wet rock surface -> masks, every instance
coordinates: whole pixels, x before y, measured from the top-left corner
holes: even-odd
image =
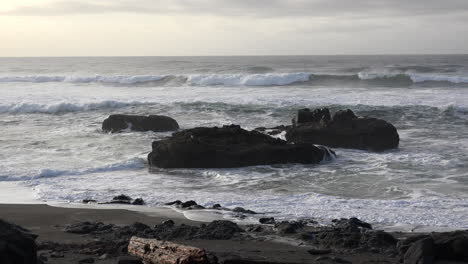
[[[118,204],[145,205],[145,203],[143,199],[142,198],[138,198],[134,199],[124,194],[120,194],[120,195],[113,197],[114,198],[110,201],[108,202],[101,202],[98,204]],[[99,202],[93,199],[84,199],[83,201],[82,199],[82,203],[87,203],[85,204],[92,203],[97,203]]]
[[[409,238],[405,240],[401,241],[399,248],[401,257],[405,264],[420,264],[433,263],[434,260],[448,260],[453,261],[468,262],[468,231],[453,231],[455,232],[434,233],[427,235],[421,235]]]
[[[152,145],[152,151],[148,156],[148,161],[151,166],[166,168],[224,168],[285,163],[292,163],[315,164],[321,162],[325,156],[325,151],[309,143],[305,143],[289,144],[285,141],[273,138],[267,135],[254,131],[247,131],[235,125],[216,127],[209,128],[203,127],[191,129],[175,133],[170,137],[166,139],[158,141],[154,141]]]
[[[103,121],[102,126],[102,131],[107,132],[116,133],[125,130],[138,131],[142,132],[147,131],[161,132],[170,131],[174,131],[180,128],[179,127],[178,123],[173,119],[169,117],[160,115],[151,115],[147,116],[129,115],[118,114],[114,115],[111,115]]]
[[[389,149],[397,148],[399,144],[399,136],[397,130],[392,124],[380,119],[369,117],[364,117],[356,116],[350,109],[337,111],[332,117],[328,108],[326,108],[312,110],[308,109],[299,110],[296,119],[293,120],[293,126],[288,129],[286,135],[287,141],[297,143],[305,142],[333,147],[359,149],[377,151],[381,151]]]
[[[179,225],[175,225],[173,221],[166,221],[161,224],[151,227],[138,222],[128,226],[118,226],[111,224],[105,224],[101,222],[83,222],[70,225],[67,225],[64,230],[66,232],[80,234],[90,234],[98,237],[102,240],[111,240],[115,241],[121,239],[127,240],[132,236],[136,236],[144,238],[155,238],[165,240],[183,239],[187,240],[196,239],[201,239],[224,240],[233,238],[238,233],[244,232],[244,230],[234,223],[229,221],[221,220],[217,221],[214,221],[208,224],[203,224],[199,226]]]
[[[37,259],[37,249],[35,240],[36,236],[25,229],[17,225],[4,221],[0,219],[0,263],[5,264],[25,264],[36,263]]]

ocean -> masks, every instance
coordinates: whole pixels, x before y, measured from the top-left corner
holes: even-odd
[[[468,55],[398,56],[292,56],[240,57],[101,57],[51,58],[0,58],[0,183],[14,183],[17,187],[25,188],[39,200],[51,203],[80,203],[82,199],[108,200],[121,193],[143,198],[149,206],[155,207],[174,200],[195,200],[200,204],[208,206],[218,203],[228,207],[241,206],[280,219],[315,218],[321,221],[353,216],[378,225],[441,228],[468,228]],[[327,107],[332,110],[349,109],[360,115],[380,118],[392,123],[400,133],[400,148],[378,153],[360,150],[336,149],[337,160],[317,165],[290,164],[229,169],[149,169],[146,160],[152,141],[166,137],[171,133],[133,132],[110,134],[101,132],[101,122],[111,114],[159,114],[169,116],[177,120],[182,129],[204,126],[239,125],[246,129],[290,124],[298,109]],[[2,189],[2,197],[9,196],[9,202],[20,198],[13,188]]]

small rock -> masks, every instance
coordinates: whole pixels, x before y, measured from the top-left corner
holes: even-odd
[[[107,253],[102,255],[98,258],[101,260],[107,259],[109,256]]]
[[[52,258],[64,258],[64,254],[60,252],[55,252],[55,251],[51,253],[50,256]]]
[[[144,205],[145,203],[143,199],[142,198],[138,198],[136,199],[131,203],[134,205]]]
[[[251,210],[247,210],[241,207],[237,207],[232,210],[234,212],[248,214],[257,214],[257,213]]]
[[[168,227],[172,227],[176,224],[175,223],[174,221],[169,219],[169,220],[164,221],[162,224],[163,225]]]
[[[202,206],[197,204],[198,205],[193,205],[187,208],[188,209],[193,210],[191,209],[196,210],[201,210],[206,208]]]
[[[48,258],[44,255],[42,254],[38,256],[38,260],[44,263],[48,261]]]
[[[85,204],[90,203],[97,203],[97,201],[93,199],[85,199],[81,201],[83,202],[81,203],[87,203]]]
[[[84,263],[93,263],[95,262],[94,258],[87,258],[83,259],[79,260],[78,264],[79,263],[81,264]]]
[[[321,261],[328,260],[331,258],[327,256],[320,256],[322,257],[318,257],[314,260],[317,262]]]
[[[329,249],[311,249],[307,251],[309,254],[314,255],[321,255],[330,254],[332,251]]]
[[[198,204],[195,201],[191,200],[189,201],[187,201],[180,204],[180,207],[185,209],[186,208],[196,205]]]
[[[303,226],[301,223],[295,222],[290,222],[284,221],[280,223],[275,225],[275,227],[279,233],[286,234],[292,234],[298,232],[296,231],[303,228]]]
[[[246,230],[249,232],[262,232],[264,230],[262,226],[258,225],[252,225],[248,226]]]
[[[132,198],[126,195],[122,194],[121,195],[115,196],[110,203],[128,204],[130,204],[132,199]]]
[[[143,262],[139,259],[135,257],[127,256],[123,256],[118,258],[118,264],[143,264]]]
[[[338,257],[331,257],[330,259],[335,262],[338,263],[348,264],[353,263],[349,261]]]
[[[164,204],[169,206],[173,205],[179,205],[183,203],[179,200],[177,200],[172,202],[166,203]]]
[[[138,222],[134,222],[130,227],[135,230],[138,231],[142,231],[148,229],[150,229],[150,227],[142,223]]]
[[[219,204],[215,204],[210,208],[213,209],[217,209],[218,210],[222,208],[223,207]]]
[[[261,224],[275,224],[275,219],[272,217],[269,218],[260,218],[259,221]]]

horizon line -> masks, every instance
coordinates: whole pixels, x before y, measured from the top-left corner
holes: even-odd
[[[41,55],[35,56],[0,56],[0,58],[93,58],[109,58],[144,57],[289,57],[312,56],[376,56],[454,56],[459,55],[464,56],[468,55],[468,53],[393,53],[389,54],[381,53],[376,53],[374,54],[290,54],[262,55],[59,55],[45,56]]]

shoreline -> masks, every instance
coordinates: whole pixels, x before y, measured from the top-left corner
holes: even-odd
[[[368,224],[356,219],[344,219],[327,226],[297,226],[294,221],[263,225],[239,225],[244,231],[228,238],[193,237],[179,234],[198,228],[202,229],[216,222],[230,222],[225,220],[208,223],[187,219],[184,214],[170,208],[160,208],[145,212],[127,209],[131,206],[116,205],[80,206],[57,207],[45,204],[0,204],[0,219],[22,226],[37,235],[38,255],[46,258],[46,264],[78,263],[81,259],[93,258],[97,264],[117,263],[122,254],[113,250],[108,254],[103,254],[115,240],[129,244],[126,235],[131,229],[135,236],[147,235],[148,230],[142,233],[134,228],[142,225],[155,230],[175,232],[176,236],[162,239],[183,245],[202,248],[224,261],[235,260],[241,262],[218,262],[222,263],[292,263],[398,263],[399,255],[396,240],[404,241],[413,237],[430,236],[428,232],[415,233],[379,231],[379,228],[366,230]],[[100,232],[72,233],[67,230],[69,226],[92,225],[99,223],[114,226],[112,231]],[[180,231],[175,231],[165,224],[173,220],[174,226]],[[351,241],[364,244],[357,248],[348,245]],[[218,235],[227,231],[215,229]],[[387,244],[388,236],[392,237],[391,244]],[[459,262],[435,262],[439,263],[461,263]],[[328,253],[314,253],[323,250]],[[323,234],[327,238],[321,242]]]
[[[109,256],[104,259],[99,255],[89,255],[73,248],[79,245],[88,245],[100,240],[90,235],[74,234],[66,232],[66,226],[86,222],[101,222],[118,226],[127,226],[137,222],[150,226],[158,225],[168,220],[173,220],[176,225],[203,226],[204,224],[200,222],[184,219],[183,215],[172,210],[162,211],[158,214],[154,213],[151,217],[140,212],[131,211],[126,209],[107,209],[73,208],[55,207],[44,204],[27,205],[23,204],[0,204],[0,219],[22,226],[38,236],[36,240],[38,244],[38,256],[46,256],[47,262],[53,264],[77,263],[82,259],[93,257],[98,264],[117,263],[119,257]],[[316,262],[318,256],[308,253],[311,247],[287,238],[282,240],[272,237],[253,238],[241,239],[236,238],[219,240],[215,239],[175,239],[174,242],[185,245],[203,248],[214,254],[221,259],[235,259],[250,260],[259,262],[233,262],[237,263],[336,263],[332,261]],[[366,253],[352,254],[337,252],[332,255],[340,259],[347,259],[357,263],[370,259],[386,261],[381,263],[392,263],[387,261],[390,257],[372,253]],[[54,250],[49,245],[56,245]],[[247,225],[241,227],[247,229]]]
[[[258,219],[254,218],[239,219],[231,216],[222,211],[206,209],[200,210],[186,210],[180,209],[170,206],[157,206],[137,205],[115,204],[81,203],[63,202],[55,202],[41,201],[30,187],[25,186],[16,181],[5,181],[0,183],[0,189],[3,191],[0,194],[0,205],[45,205],[58,208],[97,210],[125,210],[138,213],[143,214],[149,217],[153,216],[158,217],[165,216],[169,219],[183,219],[195,222],[210,222],[216,220],[226,220],[233,221],[241,225],[252,224],[258,224]],[[468,229],[468,227],[465,228],[457,227],[427,226],[418,224],[404,224],[398,223],[394,224],[390,224],[370,222],[376,229],[388,232],[420,233],[439,232],[447,232]],[[327,219],[311,218],[325,225],[329,225],[332,219]],[[274,215],[264,215],[270,217],[277,217]],[[298,220],[292,218],[283,220]],[[360,219],[362,217],[354,216]]]

